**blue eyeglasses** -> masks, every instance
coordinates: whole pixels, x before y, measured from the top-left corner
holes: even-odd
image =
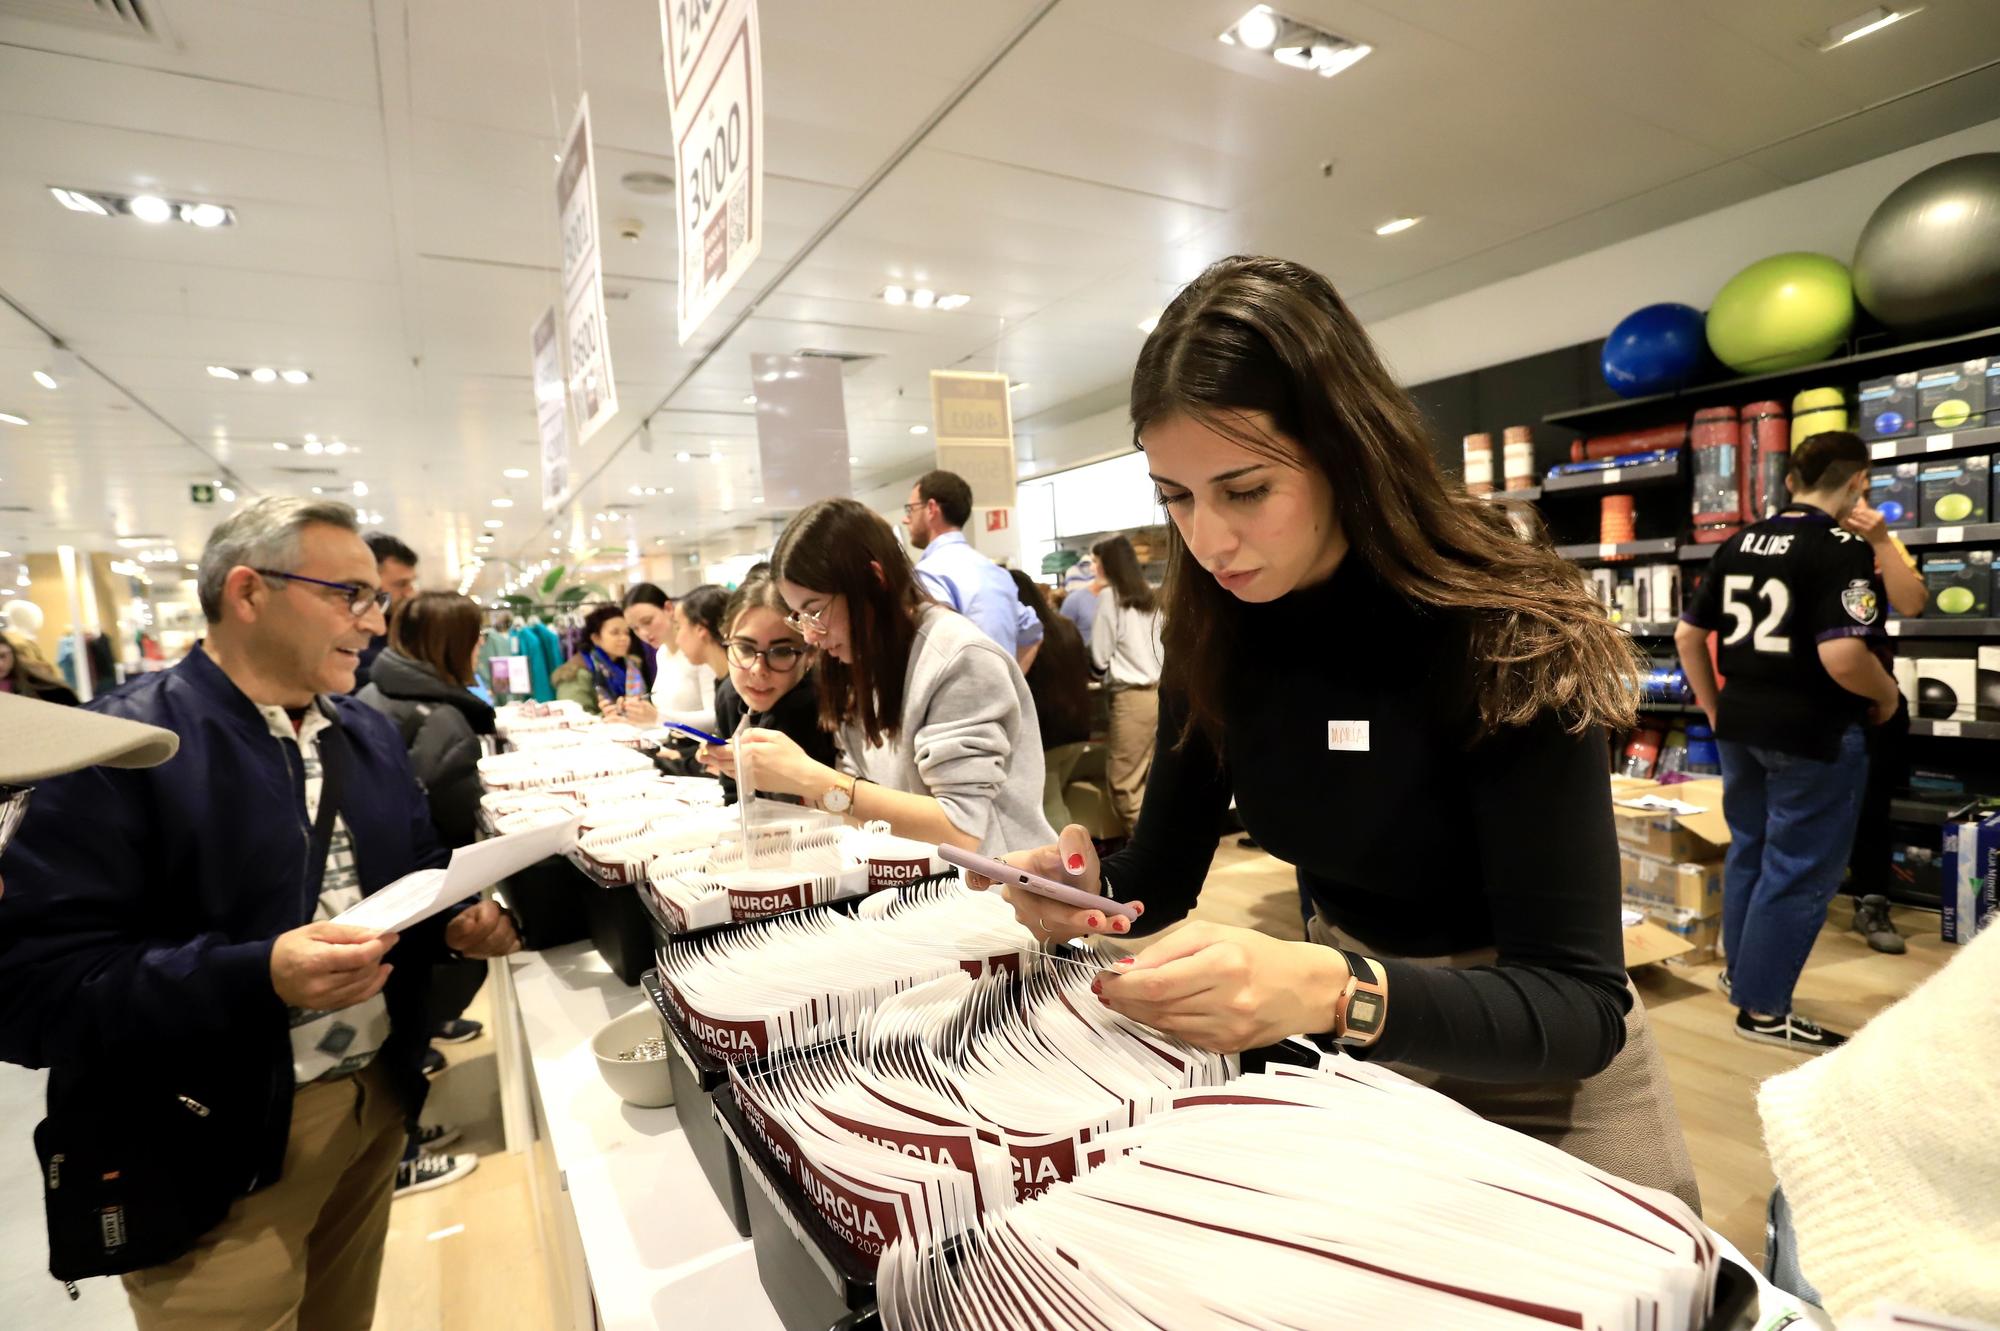
[[[365,616],[371,608],[385,612],[393,599],[389,592],[361,584],[329,581],[288,572],[254,567],[253,571],[265,577],[306,583],[343,592],[347,598],[347,609],[357,619]]]

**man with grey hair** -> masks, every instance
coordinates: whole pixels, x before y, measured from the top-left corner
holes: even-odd
[[[364,1328],[371,1323],[398,1159],[424,1099],[427,989],[434,959],[504,955],[520,946],[510,917],[487,901],[393,935],[330,922],[361,898],[410,872],[446,861],[399,735],[383,715],[349,697],[359,652],[384,621],[375,560],[346,504],[273,497],[248,505],[214,530],[202,554],[198,583],[207,639],[174,669],[146,676],[92,704],[96,711],[161,727],[181,737],[178,757],[154,770],[91,769],[46,781],[7,855],[0,909],[0,1059],[49,1070],[48,1117],[39,1128],[53,1274],[64,1280],[120,1273],[141,1331],[222,1326]]]

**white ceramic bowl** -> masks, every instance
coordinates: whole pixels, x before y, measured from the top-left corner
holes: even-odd
[[[625,1101],[639,1107],[655,1108],[673,1104],[668,1057],[646,1061],[620,1061],[616,1056],[649,1039],[660,1039],[663,1034],[660,1018],[649,1004],[644,1004],[630,1012],[609,1022],[592,1038],[591,1045],[601,1075],[612,1091]]]

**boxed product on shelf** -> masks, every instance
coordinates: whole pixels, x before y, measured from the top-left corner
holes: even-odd
[[[1940,848],[1935,837],[1921,842],[1905,837],[1893,839],[1890,848],[1890,872],[1899,896],[1920,898],[1933,902],[1941,902],[1943,881]]]
[[[1927,555],[1921,562],[1922,577],[1930,594],[1928,614],[1939,617],[1985,617],[1991,606],[1993,590],[1994,553],[1990,550],[1969,550]]]
[[[1721,913],[1723,901],[1723,863],[1717,859],[1701,863],[1662,860],[1624,848],[1621,852],[1621,888],[1626,901],[1649,908],[1660,907],[1687,911],[1704,919]]]
[[[1618,838],[1623,848],[1669,862],[1704,863],[1722,858],[1731,838],[1722,810],[1722,783],[1718,778],[1662,786],[1651,784],[1614,791],[1613,808]]]
[[[1883,440],[1904,437],[1915,433],[1918,373],[1910,372],[1866,381],[1860,384],[1858,394],[1858,432],[1866,440]]]
[[[1989,363],[1983,358],[1919,371],[1917,387],[1917,414],[1920,433],[1951,432],[1978,422],[1987,412],[1986,392]]]
[[[1648,581],[1649,610],[1645,617],[1655,621],[1676,620],[1682,612],[1680,570],[1677,564],[1658,564],[1639,571]]]
[[[1920,658],[1916,660],[1917,677],[1916,698],[1912,707],[1913,715],[1922,719],[1964,721],[1976,719],[1977,664],[1975,660],[1967,658]]]
[[[1816,434],[1850,429],[1844,390],[1837,387],[1823,386],[1802,390],[1794,396],[1791,406],[1790,444],[1794,448]]]
[[[1648,918],[1689,945],[1689,950],[1673,960],[1683,964],[1702,964],[1714,961],[1721,955],[1721,920],[1719,915],[1701,916],[1690,911],[1656,906],[1648,909]]]
[[[1976,649],[1975,704],[1980,719],[2000,719],[2000,646],[1981,645]]]
[[[1883,517],[1887,526],[1894,528],[1908,528],[1916,526],[1923,511],[1920,475],[1922,465],[1916,461],[1871,468],[1869,502]]]
[[[1940,870],[1941,890],[1941,939],[1946,942],[1965,944],[1988,926],[1996,903],[1996,858],[2000,858],[2000,813],[1986,813],[1975,809],[1944,824]]]
[[[1893,658],[1892,674],[1913,716],[1917,714],[1918,700],[1918,680],[1917,663],[1914,658],[1899,655]]]
[[[1990,456],[1976,455],[1924,463],[1920,473],[1922,513],[1922,525],[1956,525],[1987,522],[1990,509],[1992,480]]]

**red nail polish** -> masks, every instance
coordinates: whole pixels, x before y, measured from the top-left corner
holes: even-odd
[[[1134,912],[1135,917],[1143,915],[1145,909],[1143,903],[1135,902],[1132,907]]]
[[[1122,918],[1115,920],[1112,926],[1115,932],[1124,933],[1128,931],[1130,927],[1129,922]]]
[[[1131,967],[1134,963],[1136,958],[1130,957],[1120,957],[1113,964],[1123,967]]]
[[[1071,873],[1081,873],[1085,866],[1084,858],[1080,854],[1074,853],[1068,857],[1067,866]]]
[[[1086,926],[1091,929],[1097,929],[1103,927],[1103,920],[1100,915],[1093,913],[1086,917]]]

